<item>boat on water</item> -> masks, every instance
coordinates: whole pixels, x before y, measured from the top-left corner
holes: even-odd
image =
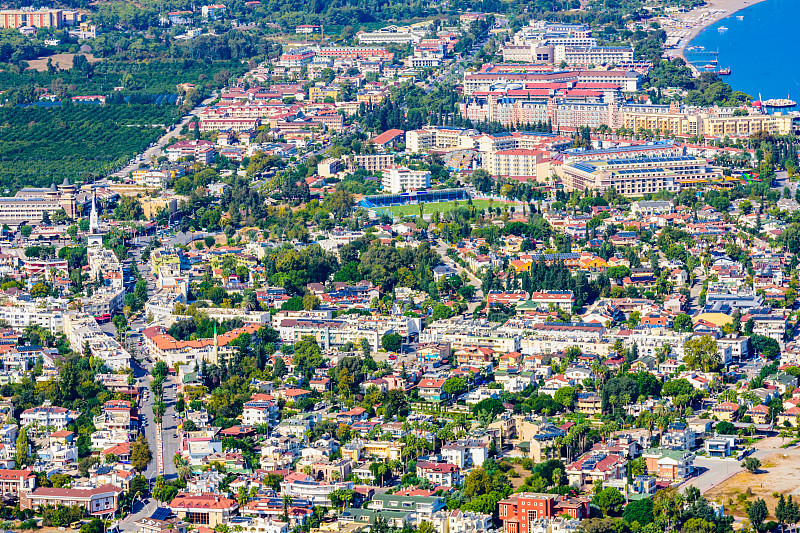
[[[743,20],[744,17],[742,15],[738,15],[737,17],[736,15],[736,19],[740,21]]]
[[[731,69],[729,68],[722,68],[714,72],[718,75],[730,75],[731,73]]]
[[[718,26],[718,31],[722,33],[722,32],[726,32],[728,29],[728,28],[724,26],[720,26],[719,28]]]
[[[712,70],[716,68],[717,67],[713,64],[710,64],[710,63],[703,66],[704,69]]]
[[[784,99],[771,99],[763,100],[762,104],[767,107],[778,108],[785,108],[794,107],[798,104],[793,100],[788,98]]]

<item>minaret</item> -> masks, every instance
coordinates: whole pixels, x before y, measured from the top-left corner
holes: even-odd
[[[92,200],[92,206],[90,215],[89,228],[90,233],[95,234],[100,232],[99,220],[98,215],[96,204],[96,192]]]
[[[89,223],[89,230],[87,236],[88,246],[89,248],[102,247],[103,243],[103,235],[100,229],[99,220],[96,203],[96,192],[92,200],[92,206]]]
[[[217,328],[215,323],[214,327],[213,348],[213,364],[218,364],[218,347]]]

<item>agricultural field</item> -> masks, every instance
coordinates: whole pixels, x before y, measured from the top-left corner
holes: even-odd
[[[177,106],[133,105],[111,105],[73,104],[53,108],[29,107],[0,108],[0,173],[3,177],[3,187],[12,194],[23,186],[47,186],[52,182],[60,183],[65,177],[73,181],[83,181],[90,175],[101,175],[115,169],[146,148],[164,132],[163,124],[172,124],[179,118]]]

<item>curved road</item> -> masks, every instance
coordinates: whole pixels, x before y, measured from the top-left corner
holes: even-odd
[[[173,129],[168,131],[155,142],[154,146],[150,147],[141,154],[142,159],[134,158],[134,163],[126,166],[119,171],[111,174],[107,177],[127,177],[130,172],[138,169],[140,164],[149,160],[152,156],[159,157],[162,153],[163,148],[170,140],[179,135],[182,129],[193,117],[198,115],[207,105],[217,98],[217,92],[215,91],[206,99],[197,106],[187,115],[181,118],[181,120]]]

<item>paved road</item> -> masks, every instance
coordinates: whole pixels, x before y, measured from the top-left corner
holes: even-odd
[[[697,457],[694,461],[694,466],[701,473],[683,483],[679,488],[682,490],[689,486],[695,486],[703,493],[711,489],[731,476],[743,470],[738,461],[732,459],[720,460],[701,458]]]
[[[434,246],[435,251],[441,255],[445,264],[456,270],[459,276],[466,271],[468,278],[467,284],[474,286],[477,289],[471,301],[468,305],[466,313],[467,317],[471,318],[473,312],[475,311],[482,301],[484,297],[481,287],[481,281],[470,272],[464,268],[447,256],[448,245],[443,243],[441,239],[435,248]]]
[[[152,485],[159,474],[159,466],[163,466],[163,474],[166,479],[175,478],[176,472],[172,458],[179,449],[179,444],[176,434],[178,421],[175,415],[174,405],[176,400],[174,379],[168,379],[164,385],[164,401],[167,408],[160,427],[162,433],[158,435],[153,412],[154,396],[150,389],[152,365],[143,359],[143,352],[139,345],[142,337],[135,329],[147,327],[146,318],[143,313],[130,322],[129,349],[134,357],[133,370],[138,386],[147,391],[140,403],[140,412],[146,423],[143,432],[149,443],[153,454],[153,459],[143,474]],[[148,498],[146,503],[137,499],[132,513],[119,523],[122,531],[136,531],[135,521],[146,516],[150,516],[158,504],[151,498]],[[141,261],[142,246],[131,250],[131,260],[136,262],[142,277],[148,282],[148,293],[151,297],[155,291],[155,285],[150,270],[149,264]],[[175,242],[189,240],[192,233],[175,237]],[[163,465],[159,465],[159,455],[163,460]],[[161,450],[157,448],[160,441],[162,445]]]
[[[200,105],[196,107],[177,124],[173,129],[168,131],[161,137],[156,142],[154,146],[150,147],[141,154],[141,159],[135,158],[133,163],[126,166],[119,171],[111,174],[108,176],[127,177],[129,173],[139,168],[140,163],[148,162],[151,157],[158,157],[162,155],[162,149],[170,140],[179,135],[183,127],[190,121],[192,117],[197,115],[209,104],[218,97],[215,91],[210,97],[203,101]]]
[[[788,176],[788,172],[784,171],[778,171],[774,180],[774,186],[771,188],[780,190],[782,194],[782,192],[784,187],[788,186],[791,192],[791,198],[794,198],[797,188],[798,182],[793,181],[789,181]]]
[[[693,284],[690,288],[690,297],[687,303],[687,313],[691,316],[702,307],[699,304],[699,297],[702,290],[703,283],[707,276],[701,274],[696,277]]]

